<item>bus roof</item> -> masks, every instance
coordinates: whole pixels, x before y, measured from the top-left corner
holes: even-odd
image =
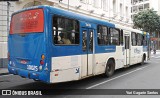
[[[42,8],[47,9],[45,8],[49,9],[49,13],[58,14],[56,15],[64,16],[69,18],[76,19],[78,20],[87,22],[97,24],[105,25],[111,27],[113,27],[114,29],[115,25],[114,24],[106,21],[107,20],[102,20],[95,18],[80,14],[77,14],[77,13],[65,10],[64,10],[50,6],[46,5],[39,5],[41,6],[36,6],[22,9],[18,11],[13,13],[12,15],[22,12],[28,10],[30,10],[38,8]]]

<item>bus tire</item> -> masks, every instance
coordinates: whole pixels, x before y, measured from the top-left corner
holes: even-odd
[[[144,65],[145,57],[144,55],[143,55],[141,63],[141,65]]]
[[[105,72],[105,76],[108,77],[112,76],[115,70],[115,65],[114,61],[110,59],[107,63],[106,66]]]

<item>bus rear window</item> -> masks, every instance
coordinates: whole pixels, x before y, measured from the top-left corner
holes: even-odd
[[[44,18],[43,9],[33,9],[35,10],[30,10],[26,11],[13,15],[10,28],[10,34],[23,34],[28,33],[43,32],[44,30]]]

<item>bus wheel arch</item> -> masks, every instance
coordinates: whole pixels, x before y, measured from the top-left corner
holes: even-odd
[[[106,64],[105,71],[105,73],[104,73],[106,77],[109,77],[113,75],[115,70],[115,59],[113,58],[109,58]]]

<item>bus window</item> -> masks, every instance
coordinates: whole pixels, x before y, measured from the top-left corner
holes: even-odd
[[[97,39],[98,41],[98,45],[108,45],[108,41],[109,43],[108,38],[108,34],[107,30],[108,32],[108,28],[104,26],[98,25],[97,35],[98,35]]]
[[[120,44],[123,45],[123,30],[121,30],[120,37]]]
[[[89,49],[92,53],[93,49],[93,31],[90,31],[90,38],[89,45]]]
[[[57,16],[54,16],[53,19],[53,43],[57,45],[70,45],[79,44],[79,22],[76,20],[66,18]]]
[[[132,38],[131,37],[132,41],[132,46],[136,46],[137,44],[137,36],[135,32],[132,32],[131,36]]]
[[[87,47],[87,31],[83,31],[83,37],[82,41],[83,47],[83,51],[86,51]]]
[[[130,41],[129,36],[125,36],[125,49],[129,49],[130,47]]]
[[[147,39],[146,35],[143,35],[143,46],[147,46]]]
[[[120,30],[114,28],[110,28],[110,44],[113,45],[120,45],[119,36],[120,38],[119,34],[120,36]]]
[[[137,34],[137,44],[138,46],[142,46],[142,34]]]

